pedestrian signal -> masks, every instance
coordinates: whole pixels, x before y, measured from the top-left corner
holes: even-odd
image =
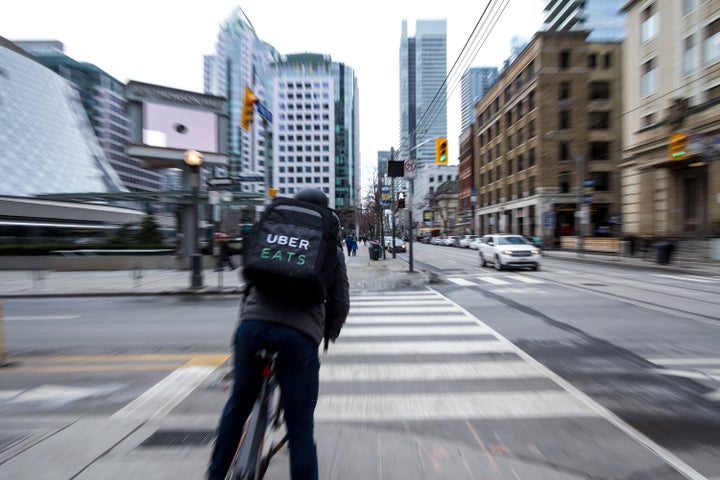
[[[439,137],[436,140],[436,164],[444,165],[448,165],[448,142],[447,138]]]
[[[241,121],[241,127],[246,130],[250,130],[252,124],[254,112],[254,107],[255,103],[258,99],[254,94],[250,88],[245,87],[245,89],[243,101],[243,105]]]

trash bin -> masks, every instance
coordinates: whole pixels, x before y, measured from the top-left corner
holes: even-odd
[[[379,243],[375,242],[370,242],[369,249],[370,260],[379,260],[380,258],[381,251],[381,247]]]
[[[656,251],[657,259],[657,264],[668,264],[670,263],[674,247],[673,243],[669,241],[663,241],[655,244],[654,246]]]

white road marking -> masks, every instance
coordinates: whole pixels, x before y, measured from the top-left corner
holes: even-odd
[[[437,326],[433,324],[429,324],[421,327],[393,326],[385,326],[381,324],[374,325],[370,327],[356,327],[349,323],[342,329],[342,338],[351,338],[361,336],[381,337],[384,336],[409,336],[407,337],[429,335],[438,336],[485,334],[489,333],[489,330],[473,323],[466,326]]]
[[[378,364],[374,363],[362,364],[335,364],[331,363],[323,365],[320,371],[320,379],[327,382],[338,381],[383,381],[452,380],[466,380],[512,378],[536,378],[545,376],[537,369],[524,361],[510,360],[501,362],[492,361],[488,362],[409,363]]]
[[[512,278],[519,281],[530,284],[539,284],[546,283],[543,281],[535,278],[518,275],[517,276],[513,276]]]
[[[397,313],[409,315],[411,314],[420,315],[431,313],[457,312],[456,308],[447,305],[417,306],[416,308],[405,306],[396,306],[392,305],[376,306],[352,306],[350,312],[356,314],[382,314]]]
[[[511,283],[510,282],[493,277],[487,276],[478,276],[480,277],[475,277],[479,280],[496,285],[508,285]]]
[[[514,418],[583,417],[595,417],[599,415],[581,401],[566,392],[560,391],[537,391],[533,392],[501,392],[429,394],[404,395],[400,394],[366,395],[321,395],[315,412],[315,421],[379,421],[463,419]]]
[[[77,318],[81,315],[20,315],[14,316],[5,316],[4,319],[6,321],[53,321],[72,320]]]
[[[437,354],[457,354],[509,352],[513,350],[507,343],[495,340],[487,340],[485,341],[447,341],[411,342],[380,342],[346,343],[339,344],[337,348],[329,350],[328,355],[385,355],[418,354],[428,355]]]
[[[149,419],[166,415],[200,384],[203,380],[211,374],[217,367],[213,366],[191,366],[179,368],[149,389],[137,398],[115,413],[111,418],[132,418]]]
[[[654,274],[655,276],[673,279],[678,280],[695,282],[702,283],[715,283],[715,280],[709,280],[703,277],[700,277],[688,275],[678,276],[680,275],[658,274]]]
[[[371,315],[359,317],[353,316],[352,311],[347,321],[348,328],[354,322],[373,324],[377,324],[381,325],[387,323],[425,323],[432,324],[455,323],[461,321],[466,322],[470,325],[478,325],[470,319],[465,314],[458,312],[454,312],[450,314],[422,316],[416,314],[412,315]]]
[[[461,286],[476,286],[477,284],[468,280],[463,278],[454,277],[450,277],[447,279],[454,283]]]
[[[656,364],[667,365],[720,365],[720,358],[714,357],[716,358],[648,358],[647,360],[651,362]]]

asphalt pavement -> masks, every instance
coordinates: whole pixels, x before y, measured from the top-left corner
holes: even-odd
[[[121,411],[109,418],[92,415],[44,417],[6,417],[0,413],[0,478],[43,480],[203,479],[212,442],[211,433],[227,395],[227,369],[202,378],[203,384],[193,383],[191,367],[183,371],[194,391],[167,415],[147,418],[135,411]],[[587,478],[583,475],[557,471],[551,465],[527,461],[519,457],[494,456],[491,463],[476,447],[437,438],[410,438],[404,433],[349,424],[345,425],[319,422],[316,431],[322,479],[412,478],[441,479],[479,478],[550,479],[557,480]],[[239,295],[243,286],[238,270],[219,272],[204,270],[203,288],[191,288],[190,272],[170,270],[61,272],[55,271],[0,271],[0,298],[130,295]],[[346,257],[352,293],[421,287],[440,278],[420,263],[410,272],[405,253],[371,261],[364,245],[355,257]],[[720,263],[683,262],[662,266],[648,259],[554,251],[545,254],[550,258],[615,265],[627,268],[643,268],[703,275],[720,273]],[[287,451],[281,451],[273,462],[266,479],[287,479]],[[395,470],[392,465],[413,465],[413,472]],[[327,452],[343,452],[329,457]],[[152,389],[163,389],[162,382]]]

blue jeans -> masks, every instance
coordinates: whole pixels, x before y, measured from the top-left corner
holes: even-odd
[[[225,406],[218,428],[216,441],[208,473],[211,480],[223,480],[236,451],[245,424],[261,386],[260,361],[255,358],[255,353],[262,348],[280,352],[276,361],[276,374],[281,392],[281,400],[288,432],[291,479],[296,480],[316,480],[318,476],[317,454],[314,439],[314,412],[317,402],[319,386],[319,368],[318,347],[310,337],[292,328],[269,322],[250,320],[242,320],[236,331],[234,349],[234,382],[231,394]]]

